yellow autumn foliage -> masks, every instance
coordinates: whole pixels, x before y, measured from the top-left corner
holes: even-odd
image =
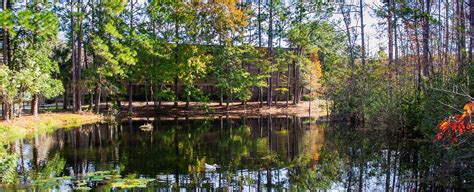
[[[313,90],[317,90],[321,88],[322,69],[322,65],[321,65],[317,49],[313,48],[314,49],[310,49],[309,54],[310,61],[310,65],[308,67],[308,74],[306,75],[309,75],[308,79],[311,78],[310,85]]]

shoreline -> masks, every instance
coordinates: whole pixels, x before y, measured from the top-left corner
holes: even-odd
[[[287,108],[286,102],[279,102],[272,105],[272,109],[267,107],[265,102],[262,108],[259,102],[248,102],[246,106],[239,102],[231,102],[228,109],[224,102],[222,106],[217,102],[206,103],[194,102],[190,102],[189,108],[186,108],[185,102],[178,102],[178,109],[175,108],[173,102],[163,102],[160,109],[161,113],[156,113],[154,109],[153,102],[148,102],[148,106],[143,102],[133,102],[133,113],[128,115],[128,107],[126,102],[121,102],[122,106],[116,118],[120,120],[131,118],[132,119],[148,119],[158,115],[163,118],[190,117],[249,116],[271,115],[278,116],[290,116],[310,117],[324,121],[328,112],[322,107],[325,103],[321,100],[316,100],[311,103],[311,114],[310,110],[309,102],[303,101],[296,105],[290,103]],[[90,112],[75,113],[60,110],[62,111],[40,113],[37,118],[30,115],[24,115],[11,121],[0,120],[0,143],[7,142],[20,138],[30,137],[39,132],[51,132],[58,129],[77,127],[81,125],[99,122],[106,120],[106,115],[94,114]],[[104,102],[101,105],[102,114],[106,114],[110,112],[106,110],[106,106]]]
[[[104,116],[86,112],[81,113],[63,112],[50,112],[46,113],[42,113],[35,117],[30,115],[26,115],[15,119],[10,121],[0,120],[0,143],[5,142],[11,141],[20,138],[24,138],[32,136],[36,133],[40,132],[44,132],[48,133],[61,128],[68,128],[77,127],[84,124],[88,124],[93,123],[100,122],[104,120]]]
[[[190,102],[188,109],[185,102],[178,102],[178,109],[175,108],[173,102],[163,102],[159,113],[156,113],[153,102],[148,102],[148,106],[145,102],[133,102],[133,113],[128,115],[128,103],[123,102],[118,116],[121,118],[140,118],[153,117],[157,115],[168,117],[183,116],[211,116],[215,115],[220,116],[247,116],[270,115],[289,115],[305,117],[312,117],[319,118],[327,116],[327,112],[324,106],[326,101],[320,100],[311,101],[311,113],[309,102],[303,101],[298,104],[294,105],[290,103],[287,108],[286,102],[279,102],[275,104],[272,104],[272,108],[269,108],[265,102],[261,108],[259,102],[248,102],[245,106],[240,102],[234,102],[229,104],[229,108],[226,107],[226,102],[221,105],[217,102],[206,103],[194,102]]]

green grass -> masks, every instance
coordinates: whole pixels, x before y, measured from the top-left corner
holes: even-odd
[[[58,129],[63,128],[67,129],[71,128],[78,127],[83,124],[88,124],[97,122],[103,119],[101,116],[89,114],[81,114],[59,113],[51,113],[49,114],[43,114],[36,118],[29,116],[7,122],[0,122],[0,144],[5,143],[11,142],[17,139],[26,138],[34,136],[35,134],[50,133]]]

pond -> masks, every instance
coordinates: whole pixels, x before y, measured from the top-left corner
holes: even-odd
[[[14,190],[18,189],[63,191],[76,189],[87,190],[113,190],[139,188],[144,188],[151,191],[185,190],[266,191],[331,189],[336,191],[345,190],[368,191],[389,189],[399,191],[446,189],[465,190],[472,186],[471,164],[466,162],[467,170],[456,170],[452,171],[443,169],[452,162],[443,160],[442,148],[431,143],[408,139],[402,133],[389,131],[384,127],[372,129],[354,128],[344,124],[319,124],[308,118],[292,116],[261,116],[233,117],[224,116],[215,118],[182,117],[168,118],[161,117],[102,124],[86,125],[72,129],[60,129],[51,134],[40,134],[30,139],[17,140],[6,146],[16,161],[15,172],[16,184],[0,185],[0,190]]]

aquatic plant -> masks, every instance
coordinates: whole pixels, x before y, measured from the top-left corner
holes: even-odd
[[[155,181],[155,179],[147,178],[137,178],[137,175],[135,174],[131,174],[126,177],[127,178],[121,179],[114,179],[111,185],[113,189],[114,188],[124,189],[135,188],[146,188],[149,183]]]

